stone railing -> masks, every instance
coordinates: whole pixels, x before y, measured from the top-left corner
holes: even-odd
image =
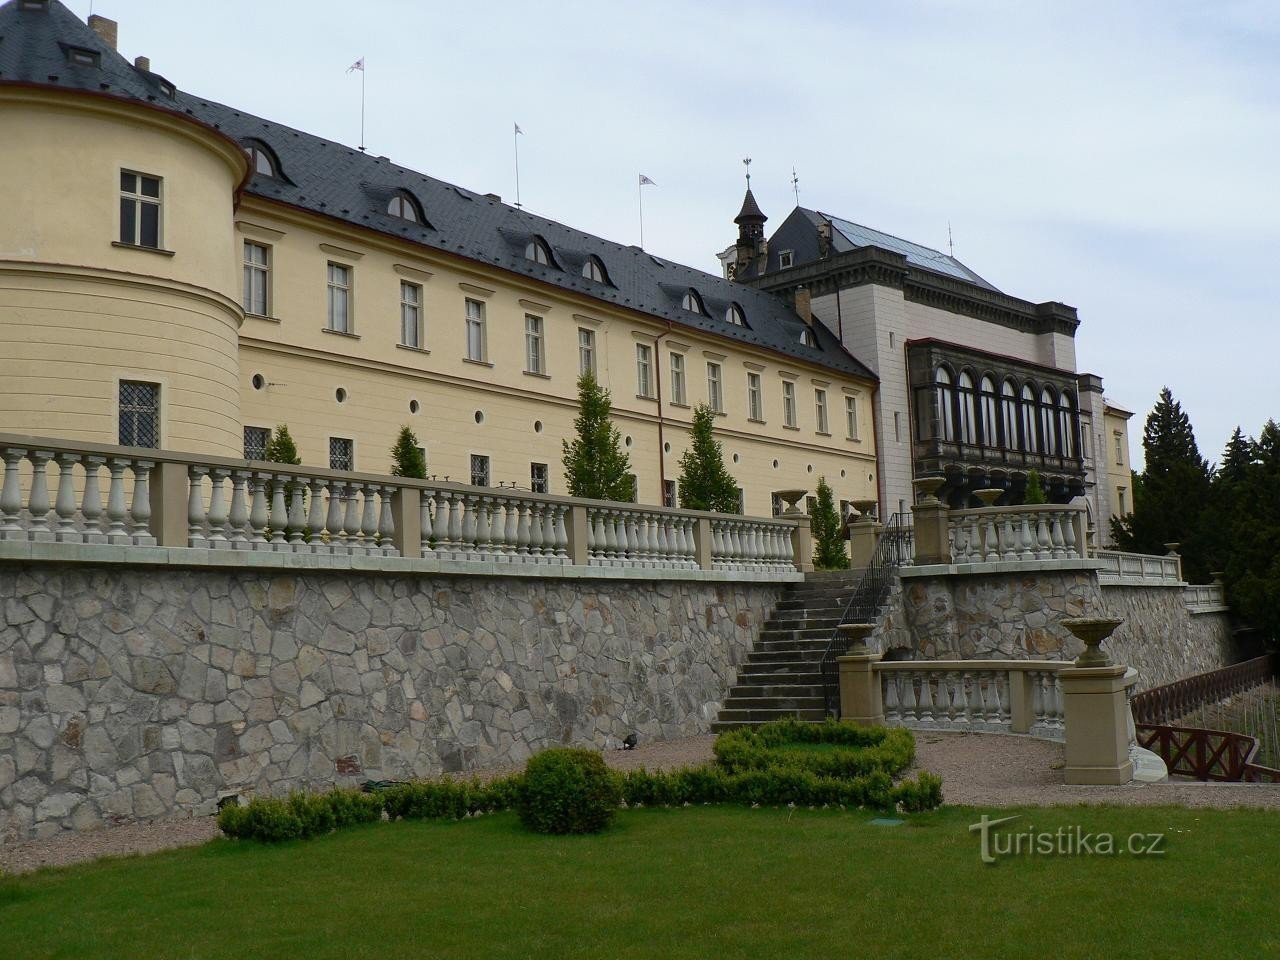
[[[1189,611],[1197,613],[1223,612],[1229,609],[1226,598],[1224,585],[1219,582],[1205,585],[1188,585],[1184,588],[1183,595],[1184,602]]]
[[[952,563],[962,565],[1025,561],[1076,560],[1086,559],[1086,507],[1070,505],[1030,505],[1011,507],[994,507],[949,511],[947,521]]]
[[[1124,585],[1147,586],[1156,585],[1183,586],[1180,557],[1175,554],[1161,556],[1105,550],[1099,550],[1095,558],[1102,564],[1098,571],[1100,582],[1104,585]]]
[[[526,492],[187,454],[0,434],[4,478],[0,493],[0,556],[75,560],[312,566],[352,565],[348,558],[362,558],[360,566],[396,561],[419,568],[495,573],[524,571],[581,576],[567,568],[615,569],[637,575],[700,571],[729,579],[797,575],[809,566],[811,544],[802,517],[757,518],[568,498]],[[127,557],[110,547],[133,547]]]
[[[1023,733],[1046,739],[1062,740],[1065,728],[1062,690],[1057,671],[1071,664],[1060,661],[1026,661],[1017,660],[963,661],[880,661],[872,666],[880,681],[885,724],[923,730]]]

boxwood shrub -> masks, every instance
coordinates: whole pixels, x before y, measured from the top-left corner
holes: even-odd
[[[518,811],[523,825],[536,832],[554,834],[579,834],[600,832],[611,823],[621,802],[621,792],[617,776],[607,768],[600,753],[590,750],[570,748],[553,748],[540,753],[529,759],[518,797]]]
[[[852,780],[878,771],[893,776],[905,770],[913,762],[915,741],[910,731],[902,728],[869,727],[833,720],[816,723],[785,719],[752,728],[746,727],[724,733],[717,738],[714,749],[718,766],[731,773],[778,768],[802,769],[822,777]],[[828,750],[788,749],[825,744]]]

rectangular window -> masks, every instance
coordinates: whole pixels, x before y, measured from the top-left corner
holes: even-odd
[[[759,374],[754,372],[748,372],[747,376],[748,394],[748,405],[749,419],[756,421],[763,421],[761,389],[761,378]]]
[[[590,372],[596,374],[595,351],[595,332],[589,329],[579,328],[578,333],[579,365],[579,374]]]
[[[675,480],[668,479],[663,481],[663,506],[669,508],[675,508],[677,505],[677,488]]]
[[[157,249],[161,248],[161,178],[123,170],[120,176],[120,243]]]
[[[782,514],[785,508],[782,498],[776,493],[771,493],[771,514],[774,516],[778,516]]]
[[[526,372],[534,374],[545,374],[544,363],[543,318],[526,313],[525,320],[526,362]]]
[[[847,438],[851,440],[855,440],[859,439],[858,430],[857,407],[857,401],[856,397],[850,396],[846,396],[845,400],[846,404],[846,418]]]
[[[788,250],[780,251],[779,258],[779,269],[789,269],[793,264],[794,258],[793,251]]]
[[[1116,465],[1123,465],[1124,461],[1123,452],[1123,435],[1119,432],[1114,432],[1115,459]]]
[[[649,344],[638,343],[636,346],[637,390],[638,395],[642,397],[652,397],[652,348]]]
[[[471,454],[470,459],[470,485],[487,487],[490,483],[490,458],[485,455]]]
[[[329,466],[330,470],[350,471],[354,470],[354,443],[352,439],[346,438],[330,437],[329,442]]]
[[[531,483],[530,488],[532,492],[545,494],[549,492],[548,481],[548,466],[544,463],[530,463],[530,479]]]
[[[894,429],[895,441],[900,442],[901,438],[900,433],[900,412],[895,410],[893,415],[894,419]]]
[[[249,460],[265,461],[267,445],[270,439],[271,432],[268,428],[245,426],[243,430],[244,448],[244,459]]]
[[[791,381],[783,381],[782,385],[783,393],[783,402],[784,424],[789,427],[796,427],[797,423],[796,410],[795,383]]]
[[[422,459],[423,469],[424,475],[430,475],[426,473],[428,465],[427,456],[427,449],[420,446],[416,448]]]
[[[261,316],[269,316],[269,250],[267,246],[245,240],[243,252],[243,307],[246,313]]]
[[[1117,508],[1116,513],[1122,517],[1128,513],[1126,502],[1126,488],[1122,487],[1117,487]]]
[[[735,512],[740,515],[745,515],[745,495],[744,488],[738,487],[737,490],[737,507]]]
[[[672,353],[670,357],[671,371],[671,403],[682,405],[686,404],[685,371],[684,355]]]
[[[485,306],[482,302],[466,298],[465,303],[466,345],[466,359],[479,362],[486,362],[486,333]]]
[[[328,274],[328,330],[347,334],[351,332],[350,300],[351,294],[351,267],[329,261],[327,266]]]
[[[816,432],[820,434],[829,434],[827,402],[827,394],[826,389],[815,389],[815,410]]]
[[[708,404],[713,411],[717,413],[723,412],[723,406],[721,380],[721,367],[719,363],[707,362],[707,386]]]
[[[119,445],[126,446],[156,448],[160,446],[160,384],[134,381],[119,381]]]
[[[400,285],[401,345],[421,349],[423,345],[422,314],[422,287],[403,280]]]

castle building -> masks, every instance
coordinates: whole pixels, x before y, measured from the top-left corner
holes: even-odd
[[[181,90],[144,57],[130,62],[117,51],[117,24],[100,16],[81,21],[57,0],[11,0],[0,8],[0,175],[0,421],[3,431],[258,459],[275,424],[288,424],[305,465],[386,473],[398,430],[408,424],[424,444],[429,476],[563,494],[562,441],[573,434],[578,374],[590,368],[610,391],[641,502],[672,504],[695,403],[715,408],[726,463],[741,485],[744,512],[768,515],[775,490],[813,488],[824,475],[842,499],[873,499],[879,486],[874,418],[878,377],[822,313],[818,321],[784,289],[727,280],[590,234],[365,153]]]
[[[1036,470],[1052,503],[1085,497],[1100,544],[1109,541],[1109,517],[1131,510],[1126,412],[1106,402],[1098,375],[1076,371],[1075,335],[1080,322],[1075,308],[1056,302],[1033,303],[1005,294],[951,255],[815,210],[796,206],[770,238],[765,238],[765,217],[749,190],[736,221],[739,239],[719,255],[726,276],[799,303],[880,378],[872,412],[880,469],[878,495],[883,511],[902,511],[914,502],[913,480],[927,475],[946,478],[939,494],[954,507],[978,506],[975,490],[1002,490],[998,503],[1022,503],[1030,471]]]

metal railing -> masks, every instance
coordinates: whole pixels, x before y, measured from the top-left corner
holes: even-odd
[[[1215,703],[1270,681],[1277,673],[1276,657],[1272,654],[1260,657],[1215,670],[1183,678],[1168,684],[1138,693],[1131,699],[1135,722],[1140,725],[1175,724],[1177,720],[1208,704]]]
[[[895,514],[881,533],[871,560],[843,610],[822,657],[821,669],[826,711],[828,715],[839,716],[838,658],[847,652],[847,641],[839,630],[839,624],[854,622],[875,622],[887,597],[894,574],[901,565],[912,562],[911,528],[907,514]]]

